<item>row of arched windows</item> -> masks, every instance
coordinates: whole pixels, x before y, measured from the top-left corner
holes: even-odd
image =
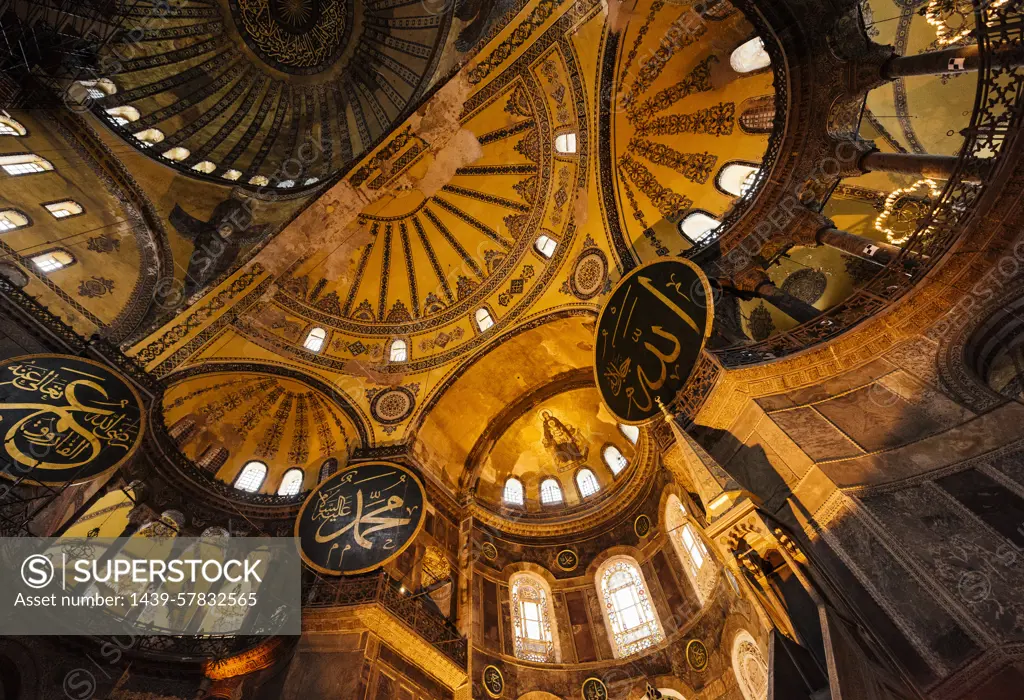
[[[141,118],[140,110],[130,105],[122,105],[103,110],[109,122],[116,127],[129,131],[141,148],[151,148],[165,140],[165,135],[161,130],[152,127],[132,132],[129,126]],[[89,99],[94,101],[101,100],[117,93],[117,86],[110,80],[105,78],[100,80],[79,81]],[[161,157],[174,162],[180,162],[189,158],[191,153],[187,148],[176,146],[162,152]],[[213,174],[217,169],[217,164],[207,159],[190,166],[192,170],[205,174]],[[242,177],[242,172],[235,169],[227,169],[220,175],[224,180],[235,181]],[[266,186],[271,182],[266,176],[256,175],[249,178],[248,183],[257,186]],[[275,187],[285,189],[294,187],[299,183],[292,179],[284,179],[277,182]],[[312,176],[304,179],[302,183],[305,187],[319,182],[319,177]]]
[[[564,503],[562,487],[560,481],[552,476],[541,481],[539,489],[539,498],[542,505],[549,506]],[[601,491],[599,481],[591,469],[584,467],[576,472],[575,481],[581,501]],[[504,485],[502,501],[507,505],[522,507],[525,503],[525,490],[521,480],[509,476]],[[601,451],[602,460],[615,477],[619,475],[630,463],[616,446],[608,444]],[[639,427],[620,424],[618,429],[634,446],[639,438]]]
[[[327,336],[327,330],[321,327],[313,327],[308,332],[303,342],[303,348],[315,354],[322,352]],[[400,363],[408,361],[408,344],[406,340],[397,338],[390,341],[388,348],[389,361],[393,363]],[[494,326],[495,322],[489,310],[485,307],[481,307],[474,313],[474,320],[478,329],[482,334]]]
[[[253,460],[246,463],[233,482],[234,489],[250,493],[257,493],[262,488],[268,473],[268,467],[262,462]],[[291,496],[299,494],[302,490],[305,479],[304,471],[300,468],[294,467],[285,472],[275,494],[282,496]],[[318,482],[325,480],[335,473],[338,468],[338,461],[331,457],[323,463],[319,471]]]
[[[621,555],[610,558],[597,569],[595,583],[603,603],[602,608],[616,658],[624,658],[640,652],[661,642],[665,636],[640,565],[632,557]],[[535,573],[519,572],[510,577],[510,589],[516,656],[530,661],[558,662],[557,629],[551,603],[551,592],[545,580]],[[667,501],[664,520],[669,538],[702,604],[706,601],[697,586],[698,577],[704,567],[710,565],[710,556],[701,536],[687,517],[685,508],[676,495],[670,495]]]
[[[240,471],[233,484],[234,488],[249,493],[258,493],[267,477],[268,470],[265,463],[258,461],[249,461]],[[304,478],[303,469],[295,467],[287,470],[283,476],[276,493],[282,496],[292,496],[301,493]]]
[[[0,154],[0,167],[9,176],[21,176],[54,171],[54,166],[47,160],[35,154],[30,153]],[[70,266],[76,262],[75,258],[67,249],[57,247],[31,255],[29,259],[40,272],[48,273]],[[84,207],[74,200],[67,199],[58,201],[41,203],[40,206],[56,219],[61,220],[84,214]],[[26,213],[18,209],[9,208],[0,210],[0,234],[25,228],[32,226],[32,221]],[[0,115],[0,136],[25,136],[27,132],[23,125],[7,115]]]
[[[722,166],[716,177],[715,183],[717,188],[724,193],[736,197],[744,197],[755,186],[760,170],[760,164],[753,163],[733,162]],[[770,133],[774,125],[775,113],[774,96],[761,96],[747,101],[743,107],[739,122],[742,130],[748,133]],[[730,65],[737,73],[748,74],[767,69],[772,64],[761,37],[755,37],[738,46],[730,55]],[[679,231],[697,247],[717,238],[717,229],[723,223],[709,212],[694,209],[679,221]]]

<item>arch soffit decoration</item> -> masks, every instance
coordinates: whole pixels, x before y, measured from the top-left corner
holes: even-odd
[[[937,337],[939,342],[936,358],[940,382],[955,400],[977,413],[983,413],[1009,400],[989,387],[984,377],[979,376],[975,370],[978,358],[972,356],[977,344],[982,340],[976,336],[994,323],[994,317],[1001,312],[1005,313],[1011,303],[1024,297],[1024,278],[989,300],[980,310],[963,313],[950,320],[955,326],[951,328],[941,322],[927,334],[932,337]]]

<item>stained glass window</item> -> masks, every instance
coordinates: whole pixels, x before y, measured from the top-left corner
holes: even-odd
[[[651,602],[642,574],[635,562],[628,559],[616,559],[604,569],[600,582],[607,618],[612,630],[617,657],[627,657],[659,643],[664,637]]]
[[[547,592],[540,581],[529,575],[520,575],[513,579],[511,593],[515,639],[515,654],[517,658],[539,662],[555,662],[553,637]]]

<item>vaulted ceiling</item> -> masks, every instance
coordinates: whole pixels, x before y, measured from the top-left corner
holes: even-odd
[[[127,124],[112,120],[114,128],[150,154],[194,176],[222,179],[227,172],[243,187],[262,175],[273,188],[281,181],[294,181],[296,187],[321,183],[356,161],[416,108],[433,85],[463,61],[516,3],[480,4],[461,8],[456,19],[456,2],[310,0],[187,0],[169,7],[153,2],[134,3],[125,13],[117,40],[106,46],[103,61],[118,91],[95,102],[98,115],[117,107],[133,107],[141,116]],[[158,128],[164,140],[148,147],[131,135]],[[162,158],[162,154],[175,147],[189,151],[181,160]]]
[[[727,67],[730,52],[755,34],[743,15],[724,4],[692,39],[662,47],[683,18],[696,16],[688,6],[644,2],[613,19],[598,0],[569,3],[533,0],[452,79],[252,258],[245,268],[130,351],[159,375],[218,370],[227,382],[244,367],[259,366],[331,386],[330,399],[366,433],[362,448],[411,449],[427,475],[458,494],[477,483],[495,503],[498,485],[517,469],[533,481],[540,472],[513,457],[525,435],[535,433],[541,415],[529,401],[542,395],[559,405],[564,420],[584,431],[595,456],[606,440],[624,442],[608,416],[599,415],[596,395],[580,390],[591,383],[593,319],[624,266],[688,247],[676,227],[681,216],[696,207],[721,216],[734,200],[714,187],[715,172],[731,160],[761,161],[769,135],[744,133],[736,124],[738,107],[748,98],[774,95],[772,70],[741,76]],[[616,114],[603,105],[602,93],[630,96]],[[324,329],[324,346],[310,351],[303,343],[312,329]],[[676,152],[701,162],[698,172],[677,161]],[[482,330],[475,316],[483,308],[495,324]],[[405,343],[406,357],[391,359],[393,342]],[[536,244],[542,234],[556,244],[544,254]],[[668,251],[651,244],[652,235],[662,237]],[[543,462],[544,446],[536,446],[535,462]],[[557,137],[574,135],[575,149]],[[512,406],[526,407],[513,419],[508,412]],[[667,212],[666,192],[678,206]],[[221,400],[214,390],[203,400]]]

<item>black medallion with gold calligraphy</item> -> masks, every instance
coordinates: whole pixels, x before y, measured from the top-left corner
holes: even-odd
[[[605,403],[620,422],[637,425],[653,418],[660,413],[659,400],[668,405],[685,386],[711,331],[713,320],[710,285],[702,271],[688,259],[661,259],[636,269],[619,281],[599,317],[595,350],[595,367],[596,381]]]
[[[426,497],[421,481],[414,473],[401,465],[380,461],[357,464],[335,474],[317,486],[304,503],[295,524],[295,535],[299,540],[301,557],[312,568],[324,574],[343,575],[363,573],[379,567],[394,559],[411,544],[423,526]]]
[[[569,549],[565,549],[558,552],[556,556],[556,563],[560,569],[566,572],[575,570],[579,563],[578,556],[575,551]]]
[[[144,433],[143,407],[141,399],[129,382],[105,365],[75,356],[55,355],[32,355],[8,359],[0,365],[0,433],[4,442],[0,454],[2,475],[11,479],[22,477],[30,484],[56,484],[87,481],[118,467],[134,453]]]
[[[607,700],[608,694],[605,684],[599,679],[595,677],[590,677],[585,680],[581,689],[581,694],[584,700]]]
[[[504,688],[504,680],[500,670],[495,665],[489,665],[484,668],[482,679],[485,690],[490,698],[501,698]]]
[[[641,514],[634,520],[634,530],[636,535],[640,538],[644,538],[650,533],[651,527],[651,522],[649,517],[645,514]]]
[[[694,639],[689,641],[686,647],[685,653],[687,661],[691,668],[696,671],[702,671],[707,668],[709,660],[709,655],[706,646],[699,640]]]

